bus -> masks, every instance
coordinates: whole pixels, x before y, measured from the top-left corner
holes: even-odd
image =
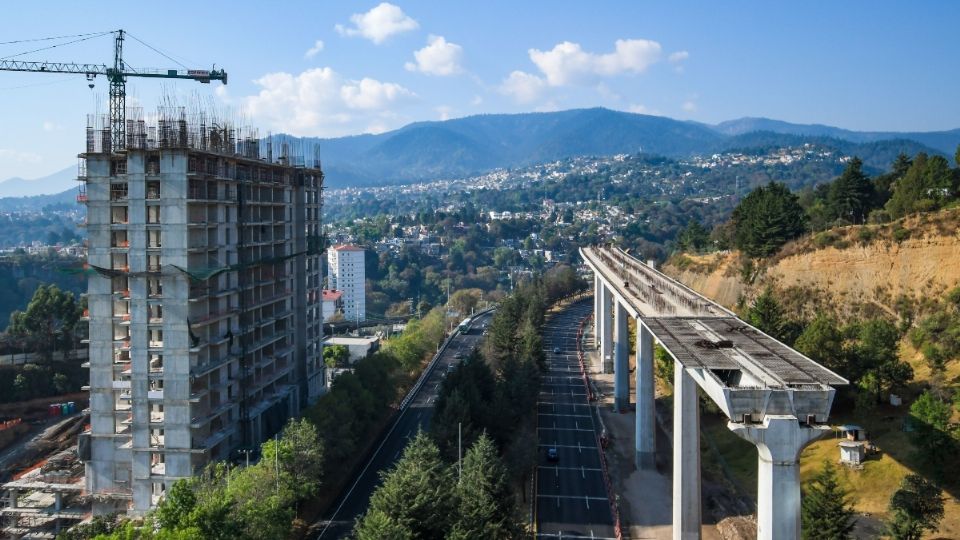
[[[472,319],[468,317],[461,322],[458,326],[459,331],[463,334],[467,334],[471,328]]]

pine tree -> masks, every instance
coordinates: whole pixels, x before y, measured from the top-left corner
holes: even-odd
[[[428,436],[421,431],[406,447],[401,458],[393,469],[383,473],[382,484],[372,495],[368,512],[357,522],[355,533],[389,530],[389,534],[376,536],[378,538],[443,538],[450,527],[450,520],[456,507],[456,501],[453,487],[454,481],[450,468],[442,460],[437,447]]]
[[[831,219],[840,219],[855,223],[863,223],[870,208],[870,204],[874,194],[873,185],[870,180],[862,171],[862,161],[858,158],[854,157],[848,164],[842,175],[832,182],[828,191],[827,206]]]
[[[497,454],[497,450],[491,438],[484,433],[477,440],[468,452],[463,462],[462,476],[457,486],[459,503],[456,519],[447,538],[454,539],[464,539],[481,538],[494,540],[514,538],[519,536],[520,529],[513,516],[513,497],[509,485],[506,469]]]
[[[801,504],[802,538],[806,540],[844,540],[850,538],[854,525],[854,512],[847,490],[840,486],[837,480],[836,470],[830,463],[825,461],[821,470],[808,485]]]
[[[904,478],[899,489],[891,497],[889,505],[890,517],[887,523],[887,533],[895,540],[921,540],[924,530],[935,531],[944,516],[944,503],[941,490],[937,487],[920,476],[912,474]]]
[[[765,186],[758,187],[742,200],[734,211],[732,217],[735,229],[734,238],[737,247],[751,257],[762,257],[772,255],[786,242],[797,237],[805,231],[807,218],[797,196],[790,192],[785,184],[772,182]]]

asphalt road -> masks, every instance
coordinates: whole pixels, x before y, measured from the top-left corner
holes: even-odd
[[[341,494],[331,507],[333,511],[323,518],[316,528],[321,532],[314,538],[334,539],[347,537],[352,530],[355,520],[366,511],[372,494],[380,484],[380,472],[393,466],[400,456],[408,441],[413,438],[420,429],[427,430],[434,410],[434,405],[440,386],[449,366],[460,362],[456,357],[459,353],[466,357],[483,339],[481,326],[490,323],[492,312],[480,316],[473,324],[471,332],[454,337],[409,405],[397,417],[380,441],[379,446],[360,472],[348,485],[346,492]]]
[[[537,538],[615,538],[614,522],[603,478],[597,439],[597,425],[579,371],[576,337],[579,322],[592,311],[592,300],[587,299],[571,306],[547,322],[544,333],[544,344],[549,369],[542,382],[538,403],[538,463],[536,493]],[[554,462],[547,459],[548,448],[557,448],[558,459]]]

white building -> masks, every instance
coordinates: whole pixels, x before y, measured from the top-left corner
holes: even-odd
[[[329,288],[342,291],[343,311],[345,319],[349,321],[364,321],[366,317],[365,304],[365,272],[364,259],[365,253],[362,248],[352,245],[341,245],[328,250]]]
[[[343,315],[343,303],[342,292],[338,290],[323,289],[322,292],[322,310],[323,320],[330,321],[336,314]]]

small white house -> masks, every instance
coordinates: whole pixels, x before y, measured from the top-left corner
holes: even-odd
[[[866,443],[862,441],[858,441],[844,440],[839,443],[840,451],[840,462],[845,465],[858,466],[862,464],[865,458],[865,447]]]

